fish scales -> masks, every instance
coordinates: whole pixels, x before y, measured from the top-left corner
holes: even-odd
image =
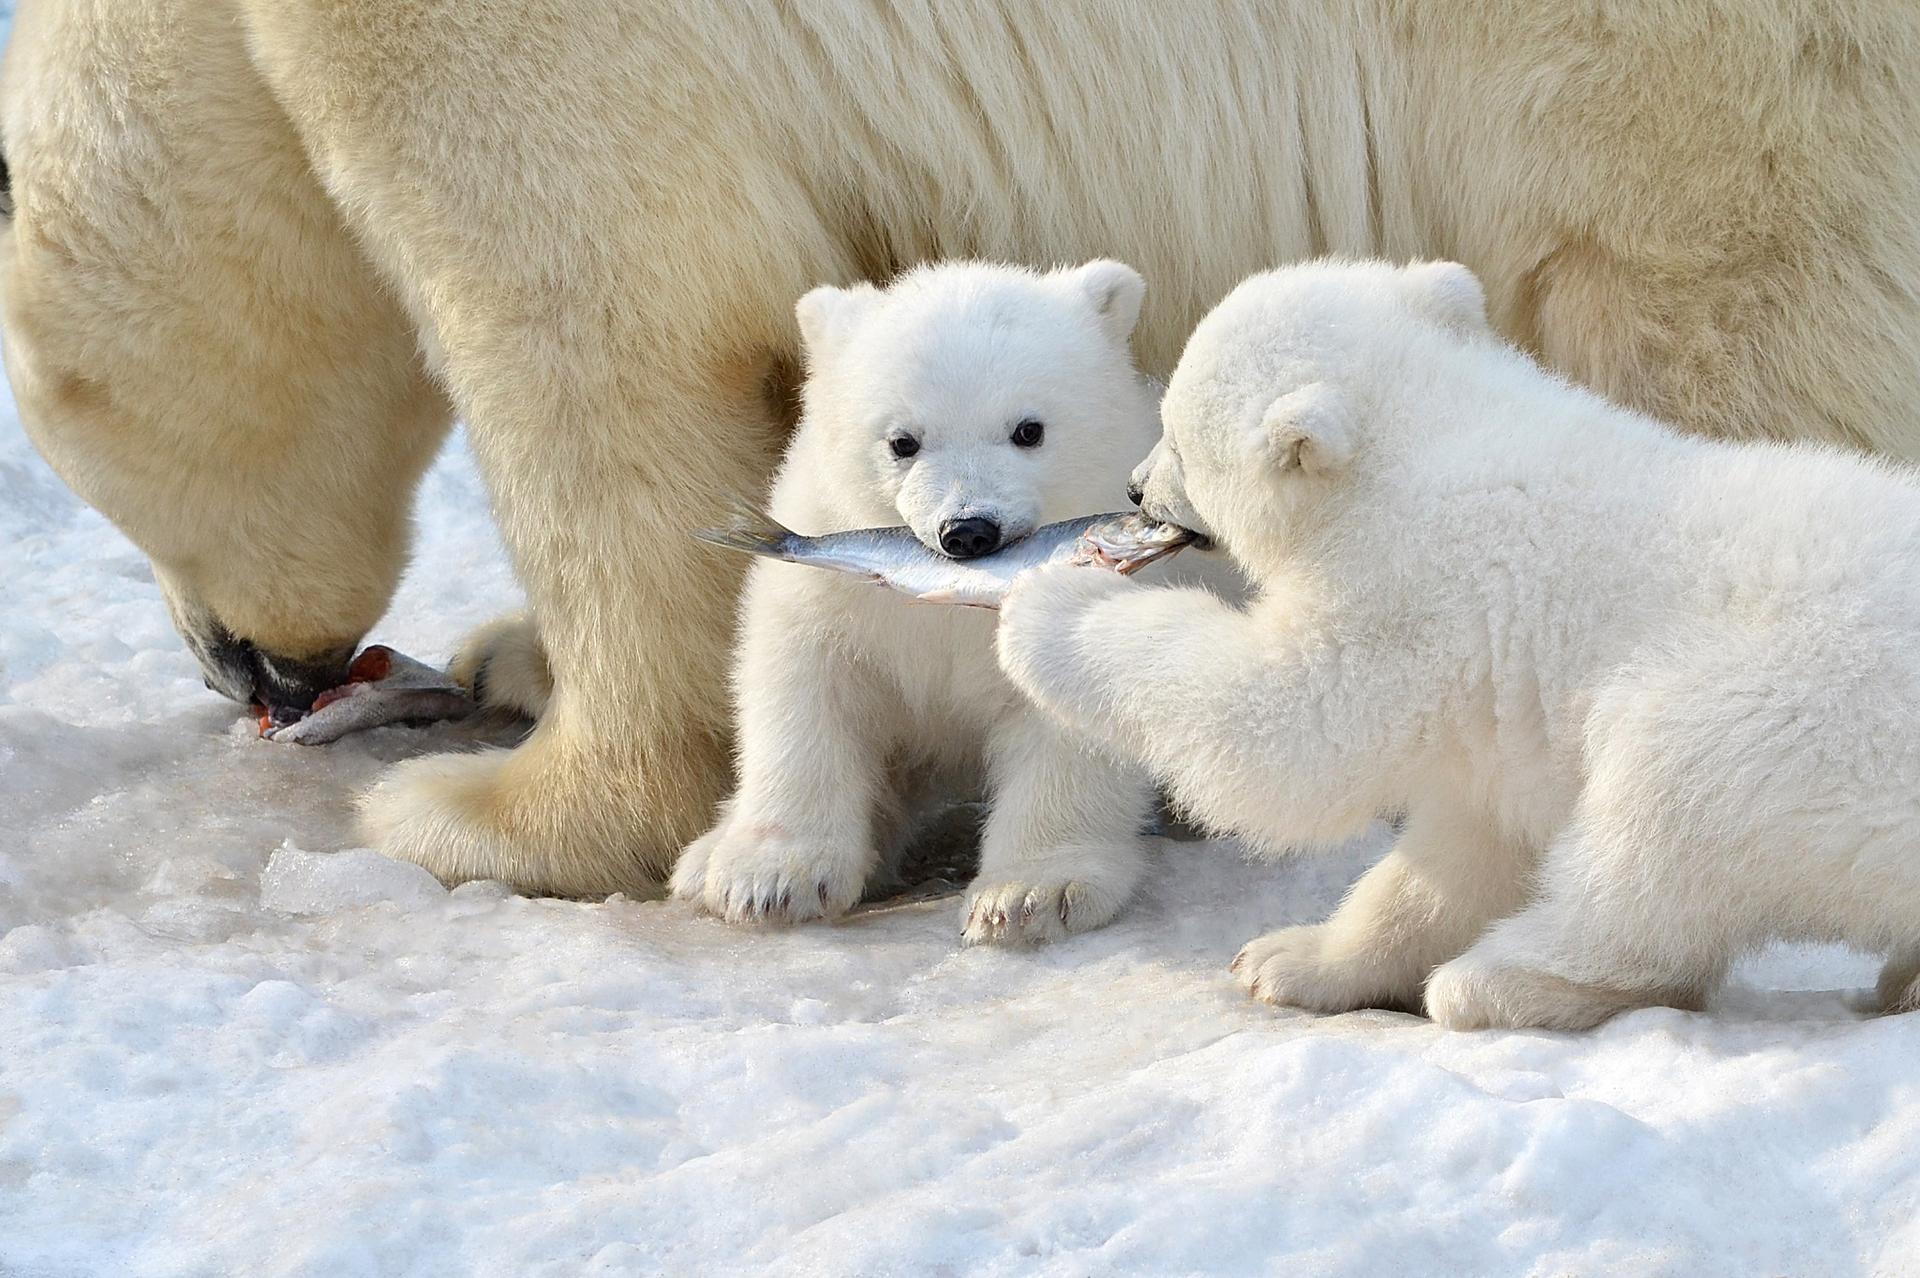
[[[694,535],[713,544],[755,555],[859,576],[924,601],[996,609],[1019,573],[1051,562],[1067,562],[1101,566],[1128,574],[1175,553],[1198,539],[1192,532],[1129,512],[1094,514],[1047,525],[989,555],[957,560],[929,548],[906,527],[854,529],[815,536],[800,535],[759,512],[744,512],[727,528],[700,530]]]

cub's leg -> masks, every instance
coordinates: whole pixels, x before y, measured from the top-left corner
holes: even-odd
[[[1525,1026],[1581,1030],[1629,1008],[1653,1005],[1699,1007],[1737,952],[1773,936],[1832,937],[1881,951],[1909,942],[1919,901],[1903,836],[1917,778],[1909,724],[1920,695],[1902,657],[1877,634],[1811,614],[1790,627],[1691,625],[1647,646],[1614,683],[1597,694],[1586,727],[1585,783],[1571,819],[1544,858],[1533,903],[1432,976],[1427,1002],[1434,1019],[1452,1027]],[[1903,963],[1896,958],[1881,987],[1897,1006]]]
[[[1797,767],[1789,726],[1801,709],[1781,699],[1766,674],[1764,656],[1736,632],[1719,632],[1644,654],[1639,672],[1598,696],[1587,726],[1587,779],[1570,819],[1543,856],[1532,899],[1525,909],[1490,928],[1465,954],[1435,971],[1425,991],[1430,1016],[1450,1028],[1536,1027],[1570,1030],[1587,1029],[1626,1009],[1661,1004],[1697,1009],[1756,916],[1769,910],[1766,880],[1751,873],[1788,834],[1754,828],[1748,778],[1769,778],[1775,800],[1787,797]]]
[[[1150,784],[1136,767],[1118,763],[1072,735],[1038,711],[1020,710],[989,742],[993,806],[983,837],[980,869],[963,906],[963,937],[966,942],[1038,942],[1100,927],[1115,917],[1139,884],[1145,865],[1144,827],[1155,799]]]
[[[877,862],[875,811],[885,783],[888,714],[876,672],[850,658],[846,644],[818,622],[845,604],[804,589],[787,598],[768,600],[765,592],[792,585],[782,577],[815,570],[767,564],[757,566],[749,587],[737,685],[739,787],[711,831],[688,847],[672,876],[672,893],[731,921],[798,921],[838,915],[857,902]]]
[[[1586,1030],[1625,1010],[1662,1004],[1696,1011],[1721,977],[1736,944],[1701,911],[1701,891],[1727,891],[1727,884],[1711,884],[1674,872],[1676,858],[1666,846],[1650,847],[1627,834],[1577,819],[1573,827],[1554,842],[1542,863],[1539,897],[1521,912],[1492,926],[1465,954],[1435,970],[1426,988],[1427,1008],[1435,1022],[1453,1029],[1514,1028]]]
[[[1371,1007],[1419,1010],[1422,987],[1434,968],[1464,951],[1490,922],[1517,908],[1524,896],[1532,857],[1524,847],[1501,838],[1486,822],[1468,813],[1421,807],[1410,814],[1408,824],[1392,851],[1354,885],[1336,912],[1325,923],[1280,929],[1247,943],[1231,968],[1256,999],[1328,1013]]]

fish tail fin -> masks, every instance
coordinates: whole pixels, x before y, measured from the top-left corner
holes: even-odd
[[[792,531],[759,510],[745,505],[735,507],[726,525],[718,528],[696,529],[693,534],[696,538],[721,547],[752,554],[782,558],[786,546],[795,535]]]

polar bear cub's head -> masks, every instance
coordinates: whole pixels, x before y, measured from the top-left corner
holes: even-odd
[[[959,559],[986,554],[1050,521],[1122,506],[1127,474],[1158,433],[1157,396],[1134,366],[1129,344],[1146,287],[1138,272],[1116,261],[1099,261],[1046,274],[1004,265],[962,262],[921,266],[881,289],[868,285],[815,288],[796,307],[808,363],[801,433],[794,446],[810,476],[827,479],[833,518],[861,523],[906,523],[929,548]]]
[[[1242,282],[1196,327],[1171,378],[1162,407],[1163,438],[1132,476],[1147,513],[1216,537],[1248,567],[1283,550],[1295,522],[1366,458],[1383,390],[1419,383],[1419,372],[1438,344],[1493,340],[1481,286],[1470,270],[1455,263],[1392,264],[1319,261],[1256,275]]]

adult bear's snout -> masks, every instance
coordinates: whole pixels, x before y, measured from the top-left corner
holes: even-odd
[[[293,721],[310,710],[318,694],[345,683],[354,648],[351,644],[313,657],[294,658],[271,653],[222,629],[203,641],[189,640],[202,666],[206,684],[212,690],[241,703],[262,705],[276,722]]]

